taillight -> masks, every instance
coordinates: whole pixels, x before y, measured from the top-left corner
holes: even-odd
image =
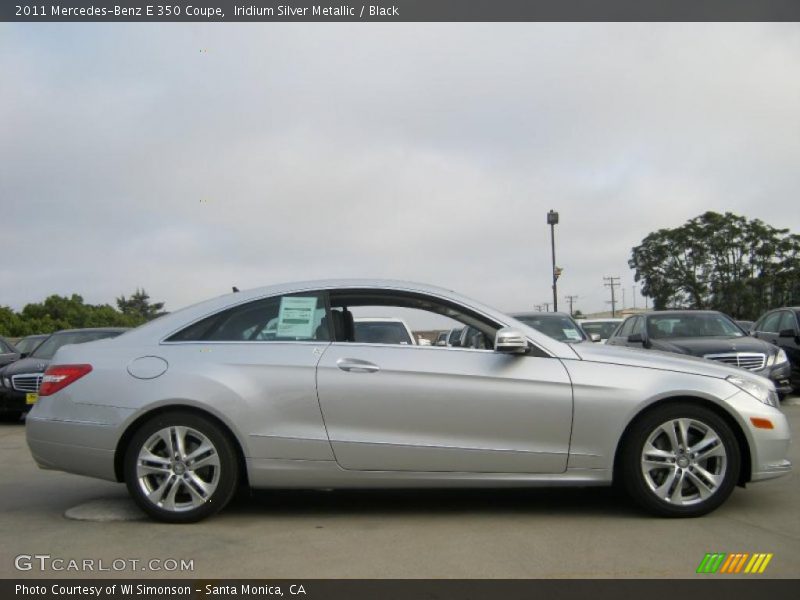
[[[54,365],[49,367],[44,374],[42,382],[38,392],[39,396],[47,396],[56,393],[93,370],[90,364],[68,364],[66,365]]]

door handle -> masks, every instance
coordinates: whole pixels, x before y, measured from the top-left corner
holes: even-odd
[[[359,359],[347,358],[342,358],[337,360],[337,365],[339,369],[349,372],[355,372],[370,373],[377,372],[381,369],[379,366],[370,362]]]

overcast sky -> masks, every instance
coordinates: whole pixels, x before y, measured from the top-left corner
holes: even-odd
[[[109,303],[141,286],[170,310],[229,291],[288,281],[344,276],[402,278],[445,286],[506,310],[523,310],[551,300],[548,209],[561,214],[556,236],[560,308],[565,294],[579,295],[575,307],[589,313],[607,308],[603,275],[621,276],[630,306],[634,274],[626,267],[631,248],[657,228],[674,227],[707,210],[731,211],[800,233],[800,24],[391,24],[0,24],[0,304],[18,308],[52,294],[80,293],[90,303]]]

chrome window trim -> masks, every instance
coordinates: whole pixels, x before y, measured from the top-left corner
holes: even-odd
[[[333,291],[366,289],[389,292],[393,291],[417,294],[456,304],[466,308],[493,323],[498,324],[497,320],[484,312],[469,305],[465,305],[443,295],[423,290],[408,289],[403,287],[370,286],[366,283],[340,286],[296,288],[289,291],[262,295],[207,312],[193,320],[178,327],[160,338],[159,345],[189,344],[234,343],[250,344],[259,343],[336,343],[327,340],[318,342],[303,342],[268,340],[248,341],[244,340],[230,341],[167,341],[170,337],[202,320],[219,313],[250,303],[272,298],[309,292],[324,293],[329,293]],[[550,358],[555,358],[554,354],[526,336],[530,344]],[[453,350],[481,350],[447,346],[436,348],[445,348]],[[507,322],[500,322],[501,327],[509,326]],[[495,352],[487,349],[482,351]],[[390,347],[394,344],[385,344]],[[427,346],[414,346],[427,348]]]

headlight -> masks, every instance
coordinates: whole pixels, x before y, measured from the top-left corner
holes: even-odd
[[[727,377],[727,381],[749,394],[764,404],[775,407],[779,407],[779,402],[777,394],[772,383],[767,384],[763,384],[759,382],[733,375]]]
[[[3,378],[3,383],[5,387],[11,388],[11,382],[9,378],[8,377],[4,377],[6,378]]]
[[[767,361],[767,366],[769,367],[774,365],[776,366],[788,362],[788,358],[786,353],[783,349],[779,349],[777,353],[769,357]]]

